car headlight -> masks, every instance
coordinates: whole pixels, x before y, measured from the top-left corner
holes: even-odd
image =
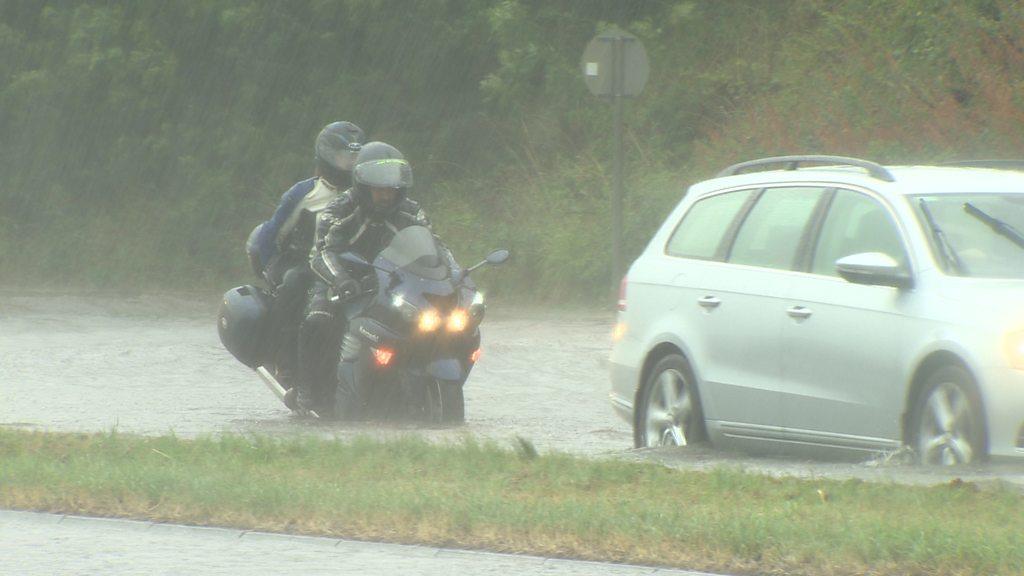
[[[1008,332],[1004,337],[1004,351],[1010,366],[1016,369],[1024,370],[1024,331]]]

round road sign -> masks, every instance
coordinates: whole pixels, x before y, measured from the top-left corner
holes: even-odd
[[[642,92],[649,75],[649,65],[646,52],[641,42],[636,36],[616,28],[597,35],[589,42],[584,52],[581,62],[584,79],[589,90],[594,94],[600,96],[613,96],[617,94],[624,96],[636,96]]]

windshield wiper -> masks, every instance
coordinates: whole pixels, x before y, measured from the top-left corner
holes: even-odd
[[[950,243],[945,233],[939,226],[935,220],[924,198],[919,198],[919,205],[924,216],[929,226],[935,241],[940,248],[940,252],[948,264],[963,276],[967,275],[967,271],[966,267]]]
[[[1006,222],[990,215],[968,202],[963,204],[963,208],[966,213],[980,220],[998,234],[1008,239],[1019,247],[1024,249],[1024,236],[1012,226]]]

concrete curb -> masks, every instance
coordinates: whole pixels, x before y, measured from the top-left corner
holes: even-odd
[[[629,564],[608,563],[592,561],[454,548],[437,548],[420,545],[363,541],[328,537],[254,531],[244,529],[187,525],[117,518],[98,517],[42,512],[0,509],[0,525],[9,520],[35,523],[45,525],[72,525],[84,528],[92,527],[122,530],[129,532],[144,531],[148,533],[163,532],[190,535],[204,539],[212,539],[281,542],[292,542],[298,545],[320,546],[356,550],[364,553],[377,551],[383,554],[397,554],[407,558],[460,558],[501,561],[515,560],[533,562],[544,567],[611,569],[644,574],[687,576],[724,576],[713,574],[660,567]]]

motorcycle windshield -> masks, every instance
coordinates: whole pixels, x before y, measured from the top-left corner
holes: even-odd
[[[387,260],[400,269],[430,280],[442,280],[448,277],[448,269],[440,255],[439,250],[432,233],[426,227],[418,226],[411,226],[398,231],[388,246],[380,252],[379,257]]]

